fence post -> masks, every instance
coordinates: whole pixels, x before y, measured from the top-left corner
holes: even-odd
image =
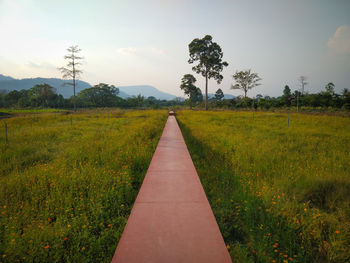
[[[72,117],[71,115],[70,121],[71,129],[72,127]]]
[[[4,121],[5,125],[5,136],[6,144],[8,144],[8,136],[7,125],[6,121]]]

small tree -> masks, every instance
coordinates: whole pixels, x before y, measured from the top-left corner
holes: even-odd
[[[239,89],[243,90],[245,95],[244,96],[246,99],[248,90],[260,85],[262,84],[258,83],[261,79],[258,75],[257,73],[251,73],[251,72],[250,68],[249,70],[236,72],[233,76],[234,79],[236,83],[235,85],[231,85],[231,89]]]
[[[327,92],[332,95],[334,95],[335,91],[335,85],[331,82],[329,83],[325,86],[326,92]]]
[[[30,94],[30,100],[37,106],[41,105],[43,107],[48,107],[50,103],[53,100],[57,97],[56,90],[56,89],[51,86],[47,84],[39,84],[34,86],[29,90]]]
[[[189,98],[190,108],[192,109],[193,104],[197,99],[195,98],[199,95],[196,93],[198,93],[197,89],[199,89],[193,84],[196,82],[196,78],[192,75],[191,74],[187,74],[182,77],[180,88],[185,91],[183,92],[190,97]]]
[[[205,105],[207,111],[208,109],[208,79],[212,78],[217,81],[219,85],[223,79],[223,76],[219,73],[222,71],[224,66],[228,66],[228,62],[222,61],[223,53],[220,46],[216,43],[212,42],[212,38],[210,35],[206,35],[204,38],[200,39],[196,38],[189,44],[189,51],[190,59],[187,61],[191,64],[197,61],[199,62],[197,66],[192,67],[192,70],[206,78],[205,79],[206,83],[205,90]]]
[[[290,105],[291,107],[291,90],[287,84],[284,88],[283,93],[282,100],[283,104],[284,104],[289,107]]]
[[[72,80],[72,82],[68,82],[65,84],[73,86],[73,97],[74,111],[76,111],[76,79],[80,78],[80,74],[83,72],[77,67],[82,64],[79,61],[84,58],[77,55],[81,50],[77,45],[75,46],[71,46],[66,50],[70,53],[69,54],[64,56],[64,58],[68,60],[68,62],[67,67],[60,67],[59,69],[63,75],[64,80],[65,79]]]
[[[221,101],[224,97],[224,93],[223,92],[220,88],[216,91],[215,96],[215,100],[217,101]]]

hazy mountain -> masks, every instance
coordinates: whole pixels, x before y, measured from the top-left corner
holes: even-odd
[[[61,79],[55,78],[35,78],[15,79],[11,77],[5,76],[0,74],[0,92],[3,91],[9,92],[15,90],[29,89],[38,84],[43,84],[45,83],[55,88],[57,93],[63,95],[63,97],[68,98],[73,95],[73,90],[72,86],[63,84],[67,81]],[[119,96],[125,99],[132,96],[136,96],[140,94],[146,98],[152,96],[158,99],[172,100],[176,98],[175,96],[161,91],[151,86],[143,85],[137,86],[124,86],[118,87],[120,91]],[[88,82],[77,80],[76,93],[84,89],[92,87]]]
[[[13,78],[8,76],[2,75],[0,73],[0,81],[13,80],[15,79]]]
[[[224,92],[224,99],[231,99],[235,98],[235,96],[230,94],[225,94]],[[216,97],[214,96],[216,95],[212,93],[208,93],[208,98]],[[203,94],[203,97],[205,97],[205,94]]]
[[[0,90],[5,90],[8,92],[15,90],[29,89],[38,84],[43,84],[45,83],[55,88],[57,93],[63,95],[63,97],[68,98],[73,95],[73,90],[72,86],[63,84],[67,81],[61,79],[53,78],[31,78],[19,79],[15,79],[8,77],[6,77],[0,74]],[[77,80],[76,93],[84,89],[91,87],[89,83],[83,81]]]
[[[140,94],[146,98],[150,96],[152,96],[158,99],[165,100],[172,100],[176,98],[176,96],[170,94],[165,92],[160,91],[152,86],[144,85],[141,85],[137,86],[118,86],[119,90],[124,92],[132,96],[136,96]]]

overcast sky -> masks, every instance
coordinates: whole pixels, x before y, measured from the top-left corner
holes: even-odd
[[[237,70],[251,69],[262,78],[261,85],[248,93],[251,97],[259,93],[265,95],[280,96],[286,83],[294,90],[298,88],[298,77],[304,75],[308,77],[307,92],[321,91],[328,82],[334,82],[337,92],[350,87],[350,0],[228,0],[195,1],[187,0],[110,0],[0,0],[0,74],[8,75],[16,78],[39,77],[62,77],[56,68],[65,64],[63,57],[66,53],[66,48],[71,45],[79,45],[85,58],[82,68],[84,72],[81,79],[92,84],[102,82],[118,86],[133,85],[151,85],[161,90],[178,96],[183,94],[179,88],[181,79],[184,74],[191,73],[197,78],[197,84],[204,92],[204,82],[202,77],[192,72],[189,62],[188,44],[195,38],[201,38],[208,34],[220,45],[224,53],[224,60],[230,64],[223,72],[224,79],[220,86],[210,80],[209,91],[213,93],[220,87],[225,93],[240,95],[240,91],[230,89],[233,73]]]

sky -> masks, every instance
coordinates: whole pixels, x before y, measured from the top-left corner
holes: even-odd
[[[214,93],[220,87],[225,94],[242,95],[242,91],[229,89],[234,82],[232,76],[237,71],[250,69],[262,78],[261,85],[248,92],[248,96],[252,97],[258,94],[280,97],[286,84],[293,90],[300,89],[298,79],[302,75],[307,77],[308,84],[305,90],[310,93],[322,91],[328,82],[334,82],[338,94],[345,88],[350,88],[350,0],[210,0],[124,0],[0,0],[0,74],[20,78],[51,77],[60,79],[61,75],[57,68],[65,65],[64,56],[68,47],[76,44],[82,49],[81,54],[84,58],[81,79],[93,85],[101,82],[117,86],[136,85],[151,85],[160,90],[179,96],[185,96],[179,88],[183,75],[190,73],[197,78],[196,84],[204,91],[204,78],[192,71],[192,65],[188,63],[189,56],[188,45],[194,38],[202,38],[206,35],[211,35],[214,41],[221,46],[223,53],[223,60],[230,64],[222,72],[224,79],[220,85],[213,80],[209,81],[209,92]]]

